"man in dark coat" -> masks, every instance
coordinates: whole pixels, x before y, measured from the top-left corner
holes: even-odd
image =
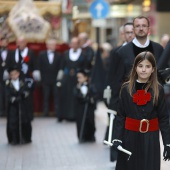
[[[63,70],[63,73],[62,84],[60,88],[60,110],[61,112],[59,120],[65,119],[71,121],[75,121],[75,109],[76,109],[74,105],[74,95],[73,90],[77,83],[77,79],[76,76],[77,72],[81,67],[83,70],[85,63],[85,57],[82,52],[82,50],[80,47],[79,40],[77,37],[73,37],[71,40],[70,46],[71,48],[67,51],[64,54],[61,66],[61,70]]]
[[[109,71],[107,76],[106,85],[109,86],[110,86],[111,90],[114,91],[114,82],[115,84],[113,77],[114,74],[118,68],[119,59],[117,55],[116,54],[119,49],[124,46],[128,43],[132,41],[133,40],[135,35],[134,34],[133,27],[133,23],[129,22],[128,22],[124,24],[124,37],[125,41],[122,45],[115,48],[111,51],[110,56],[110,60]],[[114,151],[112,147],[111,149],[110,156],[110,160],[113,161],[115,161],[117,158],[117,152]],[[108,136],[109,126],[108,126],[106,131],[105,140],[108,140]],[[109,103],[106,104],[109,105]],[[115,125],[113,128],[114,129]],[[113,135],[112,136],[113,138]]]
[[[23,38],[25,37],[21,37],[16,40],[17,49],[16,47],[15,53],[13,57],[10,57],[10,61],[9,59],[10,64],[9,67],[13,67],[11,66],[16,65],[20,68],[21,72],[21,76],[28,79],[31,78],[32,80],[35,71],[37,71],[37,61],[35,55],[34,57],[34,52],[27,47],[27,41]],[[33,114],[34,110],[33,103],[33,92],[31,92],[29,96],[28,103],[29,101],[30,106],[31,107],[29,107],[32,118],[33,120]]]
[[[13,55],[12,51],[8,50],[7,48],[8,44],[8,40],[5,36],[1,38],[0,43],[0,116],[2,116],[6,115],[6,95],[5,86],[5,82],[9,75],[7,70],[9,66],[9,61],[10,57],[14,57],[11,55]]]
[[[56,45],[57,43],[55,39],[48,39],[46,43],[47,50],[40,53],[38,60],[40,72],[41,74],[41,79],[43,90],[43,116],[48,116],[49,114],[49,102],[50,92],[51,90],[54,97],[54,104],[56,116],[57,116],[58,112],[58,94],[56,84],[57,75],[60,67],[61,57],[61,55],[60,54],[56,52]]]
[[[163,47],[159,44],[150,40],[149,40],[148,36],[150,29],[150,24],[149,19],[143,16],[139,16],[139,17],[134,18],[133,22],[133,26],[134,30],[135,38],[130,42],[126,45],[120,48],[116,53],[118,59],[117,63],[115,67],[117,68],[115,72],[113,74],[113,80],[114,84],[113,85],[112,96],[111,101],[109,107],[110,108],[115,111],[117,110],[118,99],[120,88],[122,83],[127,80],[128,75],[131,69],[135,58],[140,52],[144,51],[148,51],[152,52],[155,57],[156,61],[158,61],[163,51]]]
[[[80,46],[82,49],[83,53],[85,57],[85,65],[86,69],[87,69],[91,70],[93,66],[94,54],[95,56],[94,51],[90,46],[88,42],[89,38],[88,39],[88,34],[85,32],[83,32],[78,35],[78,36],[80,44]]]

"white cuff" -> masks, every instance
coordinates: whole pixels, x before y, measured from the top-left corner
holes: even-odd
[[[117,142],[123,143],[121,142],[123,141],[116,139],[115,139],[112,141],[112,143]]]
[[[33,79],[36,81],[40,81],[41,79],[41,74],[39,70],[34,70],[32,74],[33,75]]]
[[[59,70],[57,76],[57,80],[62,80],[64,75],[64,71],[63,70]]]

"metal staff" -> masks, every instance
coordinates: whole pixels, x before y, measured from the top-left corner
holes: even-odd
[[[111,143],[112,137],[113,126],[113,122],[115,118],[115,115],[118,113],[116,111],[109,109],[108,108],[107,112],[110,113],[110,117],[109,130],[108,141],[104,140],[104,143],[107,142]]]
[[[83,116],[82,123],[80,131],[79,141],[82,142],[83,135],[84,131],[84,127],[87,113],[88,107],[88,101],[85,105]]]
[[[20,139],[20,144],[22,144],[22,122],[21,111],[21,107],[20,100],[18,104],[19,106],[19,139],[20,137],[19,141]]]
[[[129,151],[125,149],[121,146],[119,145],[117,148],[118,150],[123,152],[129,155],[128,159],[129,161],[131,154],[132,156],[132,152]],[[112,143],[105,141],[104,142],[104,143],[110,146],[113,146],[113,143]]]

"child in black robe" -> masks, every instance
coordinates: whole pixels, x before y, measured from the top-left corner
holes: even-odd
[[[79,70],[77,74],[77,81],[78,81],[77,85],[74,90],[75,99],[76,115],[77,134],[80,143],[81,142],[94,142],[95,140],[95,117],[94,112],[96,108],[96,101],[97,97],[96,88],[95,90],[94,86],[90,85],[89,80],[89,71],[87,70]]]
[[[31,141],[31,135],[32,131],[31,122],[31,117],[29,111],[29,105],[27,101],[28,98],[31,90],[32,90],[33,86],[33,80],[29,78],[25,79],[20,77],[20,72],[19,67],[15,66],[8,69],[10,79],[6,81],[7,97],[8,101],[7,118],[7,136],[9,144],[15,145],[20,143],[30,143]]]
[[[146,51],[137,55],[135,59],[133,67],[128,82],[124,83],[121,90],[119,99],[119,103],[117,115],[114,140],[112,141],[114,149],[118,151],[118,155],[116,167],[116,170],[160,170],[160,151],[159,130],[161,131],[164,147],[164,153],[163,151],[164,160],[170,160],[170,131],[169,118],[163,87],[158,83],[157,76],[156,62],[152,53]],[[127,159],[127,154],[118,150],[119,145],[128,150],[132,152],[129,162]]]

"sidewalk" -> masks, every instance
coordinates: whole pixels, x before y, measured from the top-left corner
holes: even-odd
[[[100,104],[96,112],[96,143],[91,143],[79,144],[77,139],[76,132],[76,127],[75,122],[70,122],[64,121],[60,123],[57,122],[56,118],[35,118],[32,124],[33,130],[32,144],[25,145],[13,146],[7,144],[6,131],[6,118],[0,118],[0,170],[115,170],[115,163],[109,161],[109,148],[105,145],[103,145],[103,140],[106,128],[107,120],[107,114],[105,113],[106,109],[103,104]],[[164,160],[161,170],[169,170],[170,166],[170,162],[165,162]]]

